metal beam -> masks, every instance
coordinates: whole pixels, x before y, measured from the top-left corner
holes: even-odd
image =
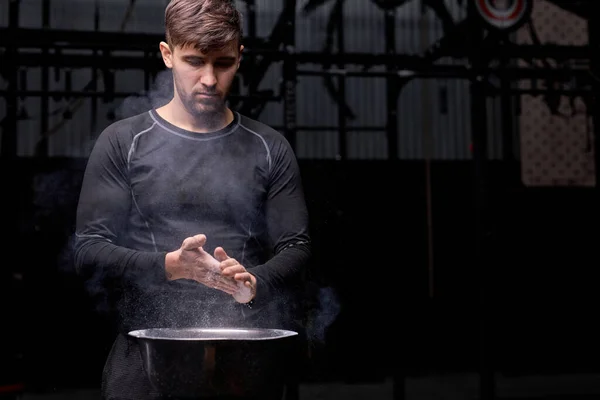
[[[388,159],[393,160],[398,159],[398,99],[402,86],[397,71],[394,71],[396,64],[390,61],[386,65],[385,75],[387,79],[386,92],[386,131]],[[386,54],[396,55],[396,9],[389,9],[384,12],[384,28],[385,46]],[[397,399],[403,398],[404,394],[403,386],[405,377],[400,377],[396,376],[395,385],[398,385],[394,397]]]
[[[23,98],[30,97],[41,97],[48,96],[57,99],[85,98],[98,99],[103,99],[107,97],[106,91],[86,90],[50,90],[46,91],[40,90],[31,90],[21,89],[14,91],[0,89],[0,97],[15,96]],[[498,96],[506,93],[512,95],[522,95],[526,94],[535,96],[551,94],[573,96],[582,96],[587,97],[594,96],[597,92],[591,87],[587,89],[580,88],[576,89],[530,89],[508,88],[510,89],[497,88],[488,86],[486,90],[487,94],[491,96]],[[227,96],[229,100],[240,101],[247,100],[265,102],[278,102],[282,101],[282,95],[271,95],[260,91],[253,94],[242,95],[236,94],[230,94]],[[145,91],[139,92],[112,92],[108,94],[111,98],[145,97]],[[373,127],[367,128],[355,127],[350,125],[346,128],[350,131],[363,130],[385,130],[385,127]],[[311,130],[333,130],[332,126],[315,127]],[[301,129],[298,126],[297,130],[306,130],[305,128]],[[334,128],[338,130],[339,126]]]
[[[0,47],[15,46],[21,49],[29,48],[34,49],[51,48],[63,50],[72,49],[95,50],[105,50],[111,55],[118,51],[154,52],[159,57],[158,43],[163,39],[162,35],[134,33],[82,31],[72,31],[51,29],[47,30],[26,28],[20,28],[17,35],[10,35],[10,28],[0,28]],[[504,57],[530,59],[546,58],[555,59],[576,59],[589,60],[591,50],[591,46],[578,46],[545,44],[541,46],[509,43],[499,44],[481,49],[486,58],[493,59]],[[432,59],[418,55],[394,54],[396,55],[363,53],[325,54],[321,52],[298,52],[294,54],[298,63],[313,63],[386,65],[391,62],[397,65],[414,65]],[[286,49],[281,50],[276,46],[267,45],[268,41],[260,38],[245,38],[245,54],[264,57],[272,61],[281,61],[287,56]],[[436,57],[449,57],[461,59],[468,57],[468,50],[461,46],[449,46],[436,50]]]
[[[341,160],[347,160],[348,146],[347,128],[346,130],[348,111],[350,108],[348,105],[346,91],[346,74],[339,74],[337,77],[337,96],[333,99],[337,104],[338,136],[338,158]],[[334,25],[336,28],[336,36],[337,52],[343,55],[346,51],[345,41],[344,12],[344,0],[337,0],[330,18],[335,19]],[[345,64],[340,63],[336,66],[339,68],[345,68]]]
[[[413,69],[406,69],[386,71],[360,71],[345,69],[310,70],[306,69],[298,69],[297,74],[311,76],[336,75],[344,75],[348,77],[397,77],[407,79],[418,78],[459,79],[473,79],[476,73],[480,74],[484,77],[497,76],[514,81],[523,80],[545,80],[570,82],[574,79],[578,79],[579,86],[583,83],[593,83],[594,79],[590,74],[588,69],[550,68],[515,67],[513,66],[493,68],[495,67],[480,68],[476,71],[467,66],[440,64],[435,64]]]
[[[284,134],[293,149],[296,150],[297,116],[297,94],[296,90],[297,82],[296,64],[294,56],[296,50],[295,21],[296,0],[283,0],[284,4],[284,8],[282,12],[283,29],[283,45],[285,49],[285,56],[283,66],[283,79],[282,90],[284,113],[283,117],[284,123]]]
[[[309,62],[316,65],[328,64],[327,58],[331,57],[349,66],[365,66],[363,70],[332,68],[326,70],[308,69],[298,69],[298,73],[302,75],[313,75],[317,76],[342,74],[347,76],[382,77],[396,75],[402,78],[419,77],[454,78],[469,78],[472,74],[471,69],[467,66],[453,64],[433,64],[423,63],[420,59],[410,56],[400,56],[374,55],[369,59],[366,55],[357,53],[340,56],[331,55],[327,56],[317,52],[306,52],[297,54],[280,54],[295,65]],[[158,57],[150,57],[144,54],[137,56],[116,55],[96,57],[92,55],[66,54],[18,53],[14,55],[20,67],[38,67],[42,65],[61,68],[108,68],[115,70],[136,69],[154,71],[159,71],[165,68],[162,59]],[[512,79],[554,79],[567,81],[574,78],[578,78],[588,82],[593,80],[588,68],[574,68],[520,67],[512,66],[510,67],[489,67],[485,69],[486,74],[502,75]],[[371,71],[367,68],[380,64],[398,67],[395,71]],[[0,54],[0,65],[10,61],[7,54]],[[242,68],[246,67],[242,61]]]
[[[487,117],[485,76],[483,70],[489,65],[489,61],[482,52],[484,48],[484,32],[481,26],[475,23],[474,13],[476,13],[474,2],[470,2],[467,18],[471,21],[470,25],[467,46],[470,53],[470,63],[473,67],[477,75],[470,82],[470,107],[471,135],[473,170],[473,198],[475,226],[474,261],[475,281],[478,285],[478,296],[475,316],[478,320],[478,361],[479,383],[479,400],[495,400],[496,383],[494,377],[494,365],[492,355],[492,342],[490,338],[489,308],[491,303],[489,293],[489,286],[490,269],[494,267],[489,252],[490,248],[489,199],[488,145]]]
[[[165,39],[163,35],[139,33],[107,32],[86,31],[82,30],[78,31],[53,29],[19,28],[17,35],[8,36],[10,28],[0,28],[0,46],[5,46],[16,45],[21,48],[41,48],[48,47],[52,48],[75,49],[96,49],[119,50],[137,50],[142,51],[150,49],[155,49],[158,53],[159,49],[158,46],[160,41]]]
[[[105,98],[107,95],[113,98],[145,97],[145,92],[111,92],[107,94],[107,91],[84,90],[18,90],[14,91],[10,90],[0,90],[0,96],[16,95],[18,97],[51,97],[60,99],[61,98]],[[272,101],[280,102],[282,97],[275,95],[262,95],[258,92],[252,95],[241,95],[229,94],[227,98],[235,100]]]
[[[0,121],[2,136],[1,156],[3,160],[13,160],[17,155],[17,125],[18,103],[18,97],[16,93],[18,85],[18,75],[17,48],[14,46],[8,46],[0,61],[0,65],[2,65],[8,82],[8,88],[6,98],[6,114],[3,120]],[[9,5],[9,26],[0,37],[16,34],[19,28],[20,0],[10,0]]]

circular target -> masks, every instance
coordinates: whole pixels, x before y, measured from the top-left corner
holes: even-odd
[[[522,25],[530,15],[532,7],[532,0],[474,0],[476,8],[484,22],[489,26],[495,29],[504,30],[512,30]]]

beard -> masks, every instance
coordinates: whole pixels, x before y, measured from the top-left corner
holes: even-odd
[[[182,89],[180,85],[176,85],[176,89],[179,97],[186,110],[193,116],[202,119],[207,126],[215,126],[221,123],[227,110],[224,97],[222,94],[209,91],[203,92],[214,95],[210,97],[201,97],[197,92],[187,93]]]
[[[208,117],[212,115],[220,115],[225,112],[226,107],[225,105],[225,101],[220,94],[212,94],[211,97],[203,97],[198,93],[194,93],[190,94],[179,91],[179,96],[184,106],[192,115],[204,117]]]

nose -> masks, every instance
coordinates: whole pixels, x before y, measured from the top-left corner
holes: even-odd
[[[203,85],[210,88],[215,86],[217,82],[217,79],[213,67],[209,65],[206,66],[203,76],[201,77],[201,81],[202,85]]]

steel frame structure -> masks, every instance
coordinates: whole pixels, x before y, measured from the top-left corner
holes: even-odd
[[[481,27],[473,17],[457,23],[453,22],[448,11],[436,1],[424,1],[425,6],[431,7],[442,21],[446,34],[420,55],[397,54],[394,23],[397,9],[410,0],[375,1],[384,14],[385,53],[379,54],[344,52],[343,0],[334,0],[327,29],[328,34],[322,52],[296,52],[295,39],[296,1],[283,1],[284,6],[268,37],[256,37],[256,8],[254,0],[245,0],[248,31],[245,40],[245,58],[239,73],[247,84],[245,96],[234,91],[230,97],[231,106],[255,118],[269,101],[284,102],[284,127],[279,127],[294,145],[297,131],[315,129],[315,127],[297,127],[295,110],[296,98],[295,84],[298,76],[321,75],[325,87],[339,107],[338,123],[340,158],[346,159],[346,123],[352,112],[345,100],[345,86],[346,76],[385,77],[387,81],[387,122],[383,127],[364,127],[364,130],[386,130],[389,160],[397,158],[397,111],[398,97],[404,86],[413,79],[458,79],[485,82],[484,96],[503,96],[508,106],[512,96],[522,93],[538,95],[578,95],[589,99],[596,81],[589,69],[592,46],[520,45],[510,42],[506,34],[491,31],[478,43],[472,40],[472,30]],[[87,98],[107,100],[141,94],[116,91],[114,87],[114,70],[140,70],[145,74],[147,91],[153,75],[165,68],[155,44],[162,40],[162,35],[115,32],[74,32],[47,28],[49,23],[50,0],[42,0],[42,29],[19,29],[19,0],[11,0],[9,12],[9,27],[0,29],[0,73],[8,82],[8,87],[0,93],[6,100],[6,116],[2,123],[2,158],[16,157],[16,124],[18,116],[18,97],[40,97],[42,121],[37,156],[44,157],[47,152],[47,139],[52,133],[48,124],[48,98]],[[74,68],[90,68],[95,76],[86,87],[74,90],[68,82],[63,90],[49,90],[49,75],[69,74]],[[271,63],[283,61],[281,88],[278,93],[257,90]],[[42,84],[40,90],[29,90],[18,71],[31,67],[42,67]],[[514,60],[534,61],[555,58],[559,63],[571,62],[571,66],[557,68],[543,67],[515,67]],[[534,84],[530,90],[515,89],[514,82],[523,81],[550,82],[546,87],[562,84],[565,89],[546,89]],[[303,8],[308,13],[323,4],[325,0],[311,0]],[[571,2],[567,3],[571,11],[586,14],[581,9],[583,2]],[[463,65],[438,63],[443,56],[463,61]],[[321,70],[309,70],[302,67],[307,64],[322,65]],[[103,79],[106,90],[98,91],[97,80]],[[476,53],[480,61],[476,66],[469,57]],[[375,66],[385,66],[385,72],[371,71]],[[505,148],[510,148],[509,135],[505,135]],[[491,85],[491,77],[501,82],[498,86]],[[81,50],[91,50],[91,54],[81,54]],[[332,51],[335,40],[338,51]],[[66,109],[68,115],[76,111]]]

